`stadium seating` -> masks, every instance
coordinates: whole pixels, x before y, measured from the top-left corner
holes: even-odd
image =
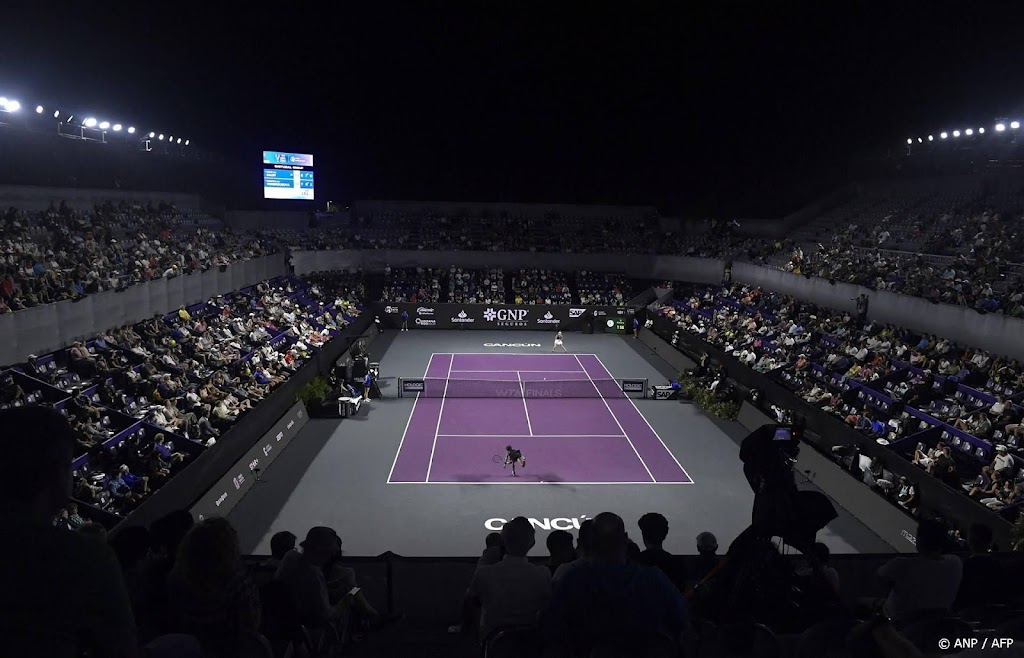
[[[76,299],[92,293],[122,288],[142,281],[175,276],[277,252],[274,243],[255,234],[236,234],[208,215],[163,204],[158,207],[106,202],[89,212],[74,211],[62,202],[42,212],[30,213],[11,208],[4,212],[0,224],[0,312],[14,311],[67,299]]]
[[[1024,372],[1017,361],[957,345],[933,336],[921,336],[899,328],[869,323],[861,327],[847,314],[806,304],[765,291],[738,286],[693,289],[688,297],[657,311],[682,331],[688,331],[775,379],[807,401],[822,408],[885,445],[902,457],[917,462],[916,456],[930,452],[940,443],[947,447],[950,472],[932,474],[971,493],[984,465],[996,464],[998,446],[1011,457],[1002,479],[1006,487],[991,495],[971,494],[1012,521],[1021,511],[1024,456],[1018,435],[1006,430],[1019,425],[1024,411]],[[963,410],[953,419],[948,415],[954,404]]]

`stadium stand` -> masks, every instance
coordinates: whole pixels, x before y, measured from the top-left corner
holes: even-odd
[[[466,270],[452,266],[448,273],[448,296],[447,301],[454,303],[504,303],[506,287],[504,273],[501,269],[495,268],[482,271],[474,270]]]
[[[567,275],[563,273],[545,270],[532,269],[519,271],[513,275],[512,288],[515,304],[572,304],[573,295],[570,288]]]
[[[918,464],[957,490],[963,490],[1010,520],[1016,520],[1024,500],[1024,476],[1020,430],[1024,395],[1024,372],[1016,360],[965,347],[931,335],[919,335],[900,328],[868,322],[862,325],[849,314],[807,304],[759,289],[736,285],[692,290],[689,297],[657,310],[679,331],[688,332],[732,355],[748,366],[779,381],[790,390],[891,449],[897,455]],[[888,481],[884,493],[899,498],[900,490],[879,473],[871,482]],[[999,471],[996,485],[985,474]]]
[[[142,281],[172,277],[277,252],[276,244],[255,234],[236,234],[208,215],[187,210],[178,210],[167,204],[140,206],[126,203],[97,205],[91,212],[74,211],[61,201],[42,212],[30,213],[11,208],[4,212],[0,228],[0,312],[10,312],[67,299],[77,299],[92,293],[122,288]]]

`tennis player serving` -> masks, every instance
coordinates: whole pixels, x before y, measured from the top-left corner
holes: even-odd
[[[512,465],[512,477],[517,477],[516,468],[517,465],[525,468],[525,459],[520,450],[515,449],[509,445],[506,449],[505,465]]]
[[[567,353],[567,350],[564,345],[563,336],[562,331],[559,329],[556,334],[553,347],[552,352],[556,352],[557,348],[561,348],[565,352]]]

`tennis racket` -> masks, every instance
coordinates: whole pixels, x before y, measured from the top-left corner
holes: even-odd
[[[492,461],[497,464],[505,464],[505,459],[503,456],[499,455],[495,455],[492,457]]]

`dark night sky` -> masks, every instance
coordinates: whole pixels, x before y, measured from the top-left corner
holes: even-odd
[[[273,11],[238,2],[166,3],[48,3],[18,11],[5,8],[0,33],[0,92],[33,103],[55,104],[187,137],[257,168],[261,148],[313,152],[318,159],[318,199],[385,198],[643,203],[689,212],[720,210],[752,188],[772,187],[783,172],[823,171],[856,155],[897,148],[907,136],[985,121],[1021,109],[1024,65],[1020,2],[894,2],[885,4],[817,2],[802,8],[795,3],[593,3],[475,2],[359,3],[372,8],[347,8],[349,3],[272,3]],[[347,7],[310,10],[307,5]],[[779,210],[766,200],[765,213]]]

